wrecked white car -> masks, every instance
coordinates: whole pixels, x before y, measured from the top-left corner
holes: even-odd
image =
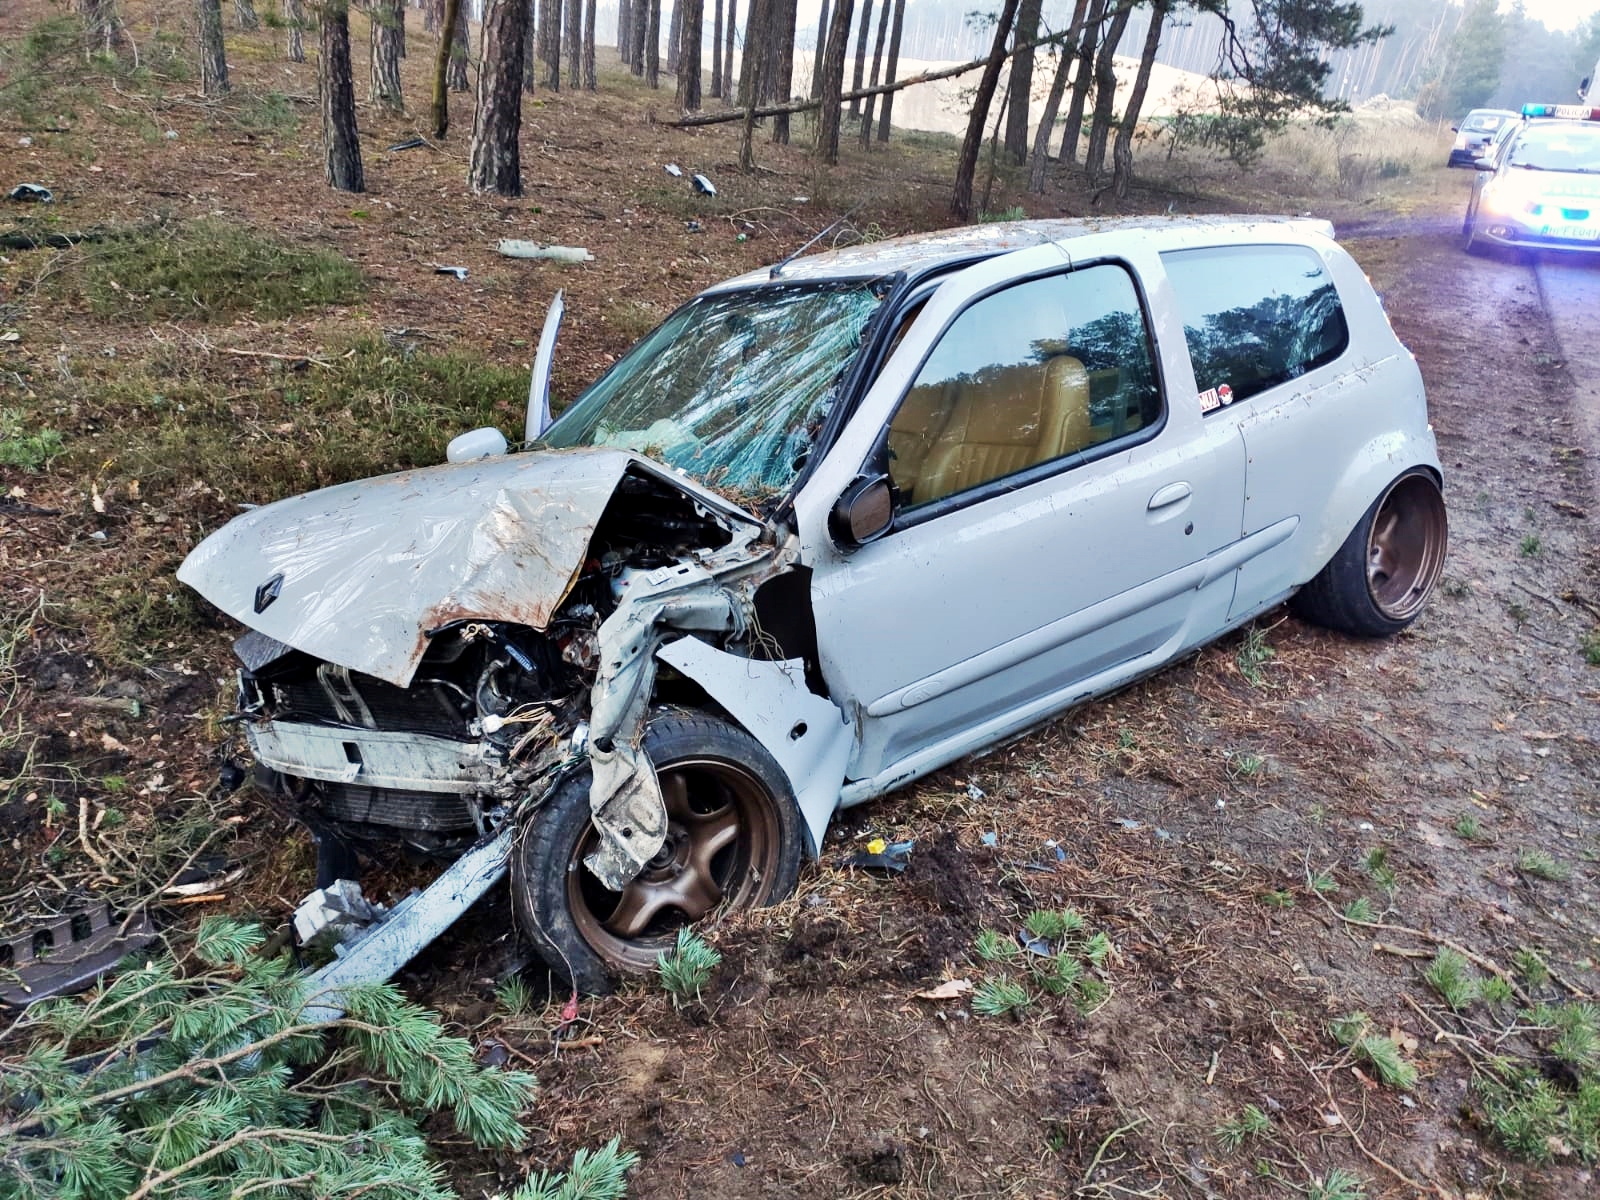
[[[519,926],[553,968],[588,990],[651,965],[677,929],[722,908],[764,904],[787,895],[834,815],[1141,677],[1291,597],[1305,616],[1357,635],[1391,635],[1417,618],[1441,573],[1447,536],[1440,472],[1419,373],[1363,275],[1322,222],[1202,219],[1020,223],[898,239],[799,259],[716,286],[672,314],[521,451],[354,482],[250,511],[204,541],[179,577],[245,626],[239,705],[260,773],[309,821],[347,832],[386,832],[447,855],[479,847],[369,974],[390,971],[508,869]]]

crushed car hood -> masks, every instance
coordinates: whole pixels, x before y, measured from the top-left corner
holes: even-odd
[[[683,491],[732,529],[761,529],[760,523],[722,498],[636,454],[618,450],[578,449],[501,456],[355,481],[276,502],[245,513],[205,539],[183,562],[177,577],[237,621],[308,655],[406,687],[426,649],[429,633],[450,623],[475,617],[545,628],[577,579],[600,517],[626,473],[635,472],[668,482]]]

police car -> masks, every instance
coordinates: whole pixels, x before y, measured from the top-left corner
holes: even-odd
[[[1480,158],[1463,227],[1466,251],[1481,254],[1492,247],[1545,248],[1600,252],[1600,108],[1569,105],[1531,104],[1523,106],[1521,124],[1487,151],[1487,157]]]

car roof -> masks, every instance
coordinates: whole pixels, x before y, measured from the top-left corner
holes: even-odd
[[[1331,223],[1310,218],[1227,215],[1184,215],[1026,220],[983,224],[909,235],[799,257],[783,265],[779,282],[808,282],[879,277],[902,272],[916,274],[1032,246],[1113,232],[1140,234],[1161,250],[1262,239],[1297,240],[1317,236],[1331,239],[1334,235]],[[717,285],[709,291],[720,291],[773,282],[770,268],[761,268]]]
[[[1474,117],[1492,115],[1520,119],[1521,115],[1519,111],[1487,108],[1473,109],[1468,113],[1466,119],[1469,120]]]

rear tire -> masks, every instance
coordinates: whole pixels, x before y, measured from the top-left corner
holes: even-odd
[[[648,724],[642,746],[656,769],[669,814],[668,841],[656,859],[621,893],[608,892],[582,862],[599,843],[589,808],[590,770],[583,768],[563,778],[517,838],[510,862],[513,902],[520,928],[553,970],[587,994],[607,994],[621,977],[651,972],[679,929],[721,912],[768,905],[787,897],[796,886],[804,837],[800,813],[786,775],[767,750],[750,735],[727,721],[704,715],[671,714]]]
[[[1376,637],[1391,636],[1412,624],[1421,613],[1441,575],[1448,544],[1448,521],[1440,487],[1430,472],[1419,468],[1399,476],[1373,503],[1323,570],[1289,601],[1294,613],[1317,624],[1357,636]]]

